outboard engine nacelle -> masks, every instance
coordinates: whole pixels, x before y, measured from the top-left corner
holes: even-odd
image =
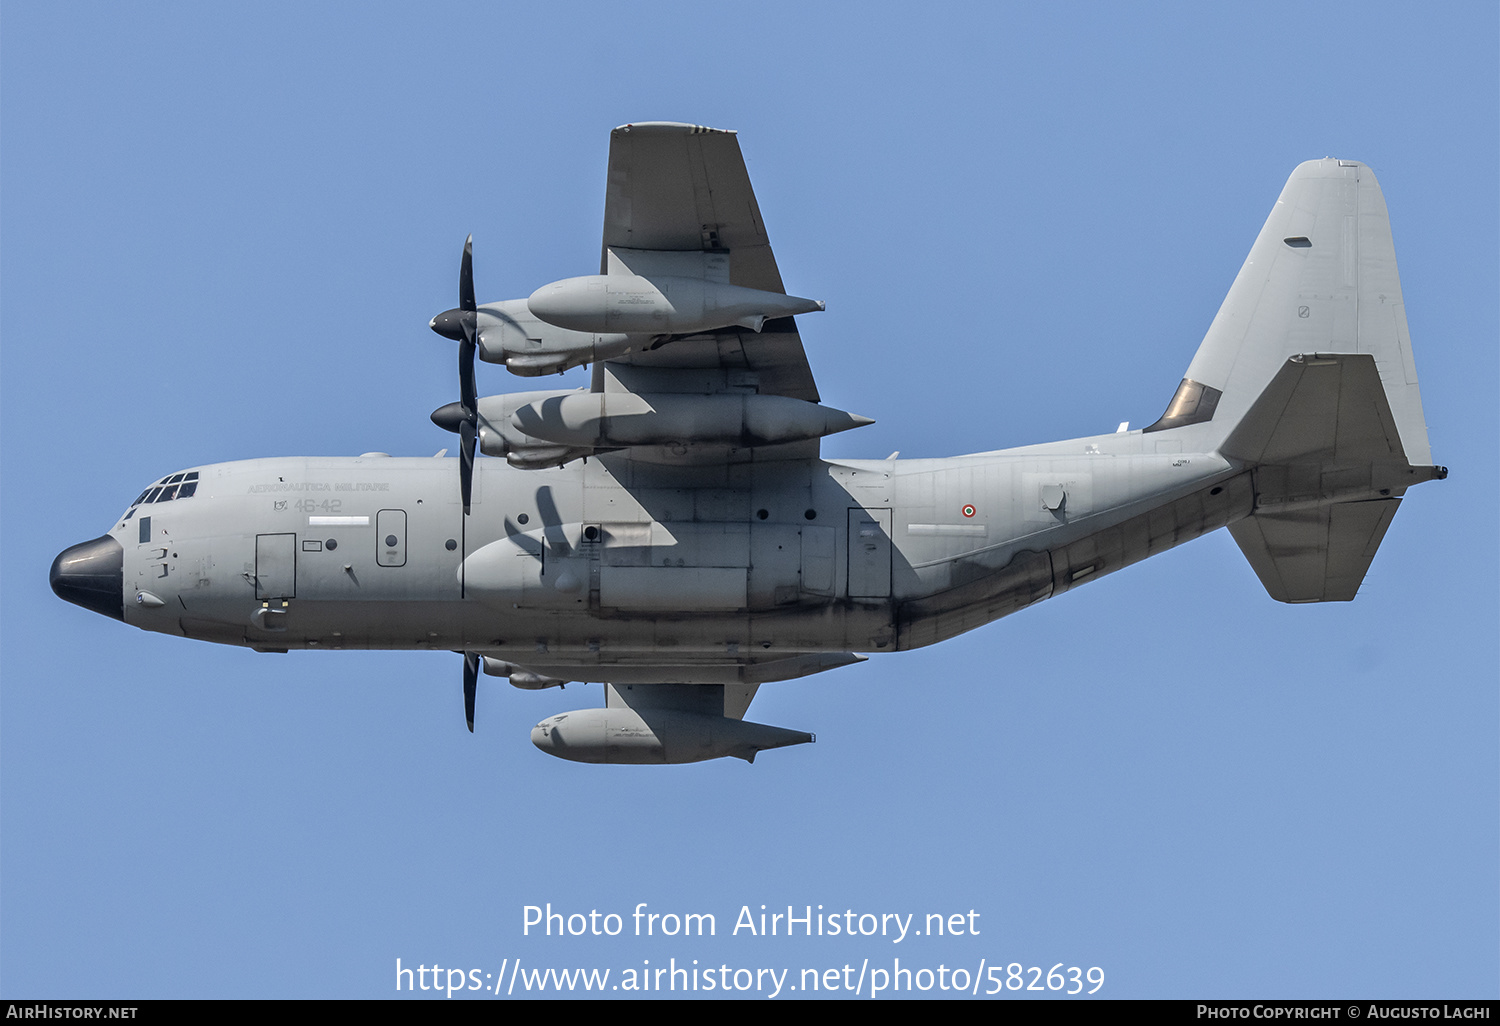
[[[766,320],[825,310],[821,301],[701,279],[671,275],[615,274],[568,278],[539,288],[526,300],[529,314],[551,325],[578,333],[659,335],[690,334],[738,325],[759,333]]]

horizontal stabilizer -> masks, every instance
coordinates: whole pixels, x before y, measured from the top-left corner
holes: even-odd
[[[1220,447],[1221,455],[1253,464],[1283,464],[1297,462],[1363,462],[1381,460],[1407,461],[1374,357],[1367,355],[1310,355],[1295,355],[1287,361]]]
[[[1229,526],[1229,530],[1271,597],[1283,602],[1298,603],[1353,600],[1400,502],[1400,498],[1339,503],[1302,511],[1253,515]]]

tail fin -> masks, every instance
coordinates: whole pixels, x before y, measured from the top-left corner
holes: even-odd
[[[1163,417],[1146,431],[1183,428],[1184,450],[1216,451],[1291,356],[1306,354],[1366,354],[1373,357],[1399,433],[1402,448],[1412,465],[1428,465],[1431,460],[1385,201],[1372,171],[1358,162],[1327,158],[1302,164],[1292,173]]]
[[[1255,514],[1230,529],[1271,596],[1286,602],[1352,600],[1407,486],[1446,475],[1446,469],[1433,467],[1385,203],[1374,174],[1363,164],[1329,158],[1299,165],[1283,190],[1166,412],[1148,431],[1173,430],[1187,451],[1216,451],[1255,470]]]

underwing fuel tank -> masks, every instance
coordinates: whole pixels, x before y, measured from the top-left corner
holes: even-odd
[[[526,302],[532,315],[552,325],[579,332],[661,335],[690,334],[737,325],[759,332],[765,320],[824,310],[824,302],[699,279],[663,275],[650,277],[618,274],[582,276],[557,281],[537,289]]]
[[[572,761],[596,764],[674,764],[698,762],[724,757],[736,757],[751,763],[759,751],[816,741],[813,734],[709,714],[681,711],[613,707],[581,710],[554,715],[533,727],[531,742],[543,752]]]
[[[670,444],[683,441],[705,444],[771,445],[811,439],[873,423],[872,419],[786,396],[747,394],[702,395],[613,393],[588,393],[555,395],[521,406],[511,417],[511,426],[527,436],[561,445],[603,448]]]

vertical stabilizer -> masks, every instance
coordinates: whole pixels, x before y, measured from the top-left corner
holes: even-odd
[[[1220,446],[1291,357],[1306,354],[1361,354],[1373,357],[1406,457],[1413,466],[1430,465],[1431,459],[1385,201],[1372,170],[1357,162],[1329,158],[1303,163],[1293,172],[1209,329],[1165,415],[1146,431],[1178,430],[1185,451],[1214,451]]]

